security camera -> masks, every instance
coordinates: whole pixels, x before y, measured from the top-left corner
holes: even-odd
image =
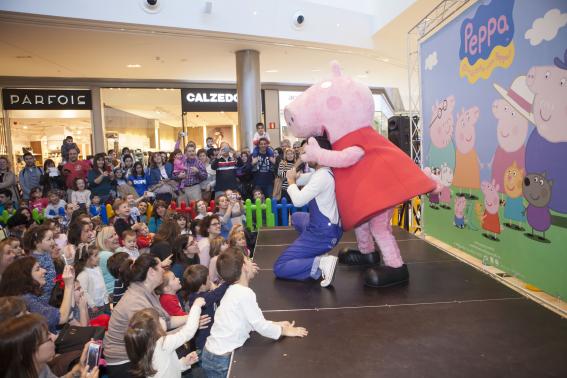
[[[293,26],[297,29],[299,29],[303,27],[306,20],[305,15],[303,11],[296,11],[293,16],[292,21]]]
[[[149,13],[159,13],[163,7],[163,1],[157,0],[138,0],[138,2],[143,10]]]

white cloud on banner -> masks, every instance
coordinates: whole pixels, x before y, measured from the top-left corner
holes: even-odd
[[[532,25],[532,28],[527,30],[524,37],[529,40],[532,46],[538,46],[543,40],[550,41],[555,38],[560,28],[564,27],[567,23],[567,13],[563,13],[558,9],[551,9],[543,16],[545,17],[535,19]]]
[[[425,69],[431,71],[438,63],[437,53],[436,51],[428,55],[425,61]]]

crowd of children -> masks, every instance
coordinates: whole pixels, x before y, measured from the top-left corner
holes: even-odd
[[[25,181],[13,183],[8,159],[0,156],[0,184],[11,183],[0,187],[0,225],[3,239],[0,243],[0,356],[0,371],[14,377],[25,371],[32,377],[76,376],[95,377],[101,373],[111,377],[170,377],[191,376],[226,377],[231,351],[243,345],[252,330],[274,339],[284,336],[305,336],[308,331],[289,322],[272,322],[265,320],[248,285],[259,268],[251,261],[254,237],[245,226],[243,200],[271,197],[274,177],[294,165],[298,154],[286,140],[280,148],[272,148],[266,129],[259,123],[252,151],[234,151],[225,142],[216,147],[210,139],[204,149],[196,150],[195,143],[189,142],[184,151],[176,150],[169,155],[159,152],[152,154],[148,166],[134,158],[127,147],[119,157],[114,150],[85,160],[78,159],[80,151],[71,137],[66,138],[61,149],[63,161],[59,168],[50,159],[41,167],[36,167],[32,155],[26,155]],[[86,357],[86,350],[95,343],[102,346],[102,360],[94,366]],[[25,351],[33,357],[7,358],[14,350]],[[192,198],[196,200],[190,213],[185,207]]]

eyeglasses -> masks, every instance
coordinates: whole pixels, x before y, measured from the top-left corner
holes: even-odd
[[[429,127],[431,127],[433,123],[434,123],[436,119],[441,119],[442,117],[443,112],[447,110],[448,108],[448,103],[446,99],[442,102],[442,104],[438,107],[437,111],[430,124]]]

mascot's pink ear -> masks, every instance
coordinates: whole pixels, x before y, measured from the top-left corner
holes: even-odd
[[[342,71],[340,66],[338,62],[334,60],[330,63],[331,65],[331,70],[333,77],[338,77],[342,76]]]

